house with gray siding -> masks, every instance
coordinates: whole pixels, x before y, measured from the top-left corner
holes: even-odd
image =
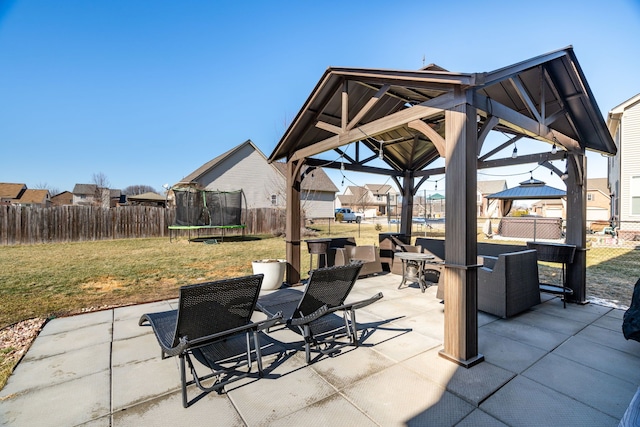
[[[286,164],[277,162],[270,164],[265,156],[250,139],[204,164],[174,185],[196,185],[207,190],[228,191],[242,190],[245,196],[247,208],[259,208],[276,207],[284,209],[286,205],[286,180],[285,176]],[[333,218],[333,202],[337,188],[321,168],[314,169],[303,166],[302,172],[303,178],[302,183],[301,204],[306,218]]]
[[[607,125],[617,147],[617,155],[608,159],[608,182],[611,199],[611,217],[615,225],[619,226],[619,236],[624,239],[640,235],[640,94],[638,94],[609,111]]]

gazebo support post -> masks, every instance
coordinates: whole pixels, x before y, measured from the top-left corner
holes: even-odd
[[[406,237],[407,244],[411,242],[412,232],[412,216],[414,196],[414,175],[413,171],[407,170],[404,174],[402,186],[402,197],[401,224],[400,233]]]
[[[567,301],[586,305],[586,205],[587,183],[587,160],[584,153],[570,154],[567,159],[569,177],[566,181],[567,189],[567,210],[566,243],[575,245],[576,249],[573,261],[567,265],[567,286],[573,290],[573,294],[567,297]]]
[[[300,249],[301,229],[300,199],[301,177],[300,171],[303,161],[288,161],[287,166],[286,207],[286,226],[285,230],[286,236],[286,258],[288,262],[286,272],[286,281],[290,286],[300,282],[301,274],[300,275],[301,255]]]
[[[439,352],[441,356],[462,366],[468,368],[484,360],[484,356],[478,352],[477,291],[477,230],[476,207],[477,176],[477,138],[476,109],[466,103],[465,98],[458,92],[462,102],[445,112],[446,156],[445,174],[446,182],[446,242],[444,288],[445,311],[444,316],[444,349]]]

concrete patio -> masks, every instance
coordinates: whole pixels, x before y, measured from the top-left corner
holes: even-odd
[[[150,328],[137,326],[141,314],[175,308],[176,300],[114,309],[52,320],[47,324],[0,393],[0,424],[15,426],[104,426],[215,425],[235,426],[286,425],[324,426],[329,425],[527,426],[616,426],[640,385],[640,342],[626,341],[621,332],[623,311],[592,304],[562,306],[560,299],[543,294],[543,303],[507,321],[479,312],[479,349],[486,361],[466,370],[438,356],[443,340],[443,305],[435,297],[435,286],[423,293],[416,287],[396,289],[401,277],[389,274],[358,280],[350,298],[364,299],[382,290],[384,299],[357,312],[357,321],[366,331],[362,347],[345,349],[333,357],[325,356],[312,365],[306,365],[299,336],[281,327],[263,338],[265,377],[249,377],[228,385],[224,394],[209,393],[185,410],[182,406],[177,358],[161,360],[159,347]],[[190,399],[198,394],[190,389]]]

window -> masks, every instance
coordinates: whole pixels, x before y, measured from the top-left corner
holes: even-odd
[[[592,193],[587,193],[587,201],[594,201],[594,194]]]
[[[276,206],[277,204],[277,196],[278,195],[274,194],[272,195],[271,196],[271,205]]]
[[[631,215],[640,215],[640,176],[632,176],[630,184],[631,206]]]

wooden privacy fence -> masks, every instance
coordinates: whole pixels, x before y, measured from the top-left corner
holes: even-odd
[[[128,206],[109,208],[86,206],[67,206],[43,208],[39,207],[6,205],[0,207],[0,245],[12,245],[113,239],[155,237],[169,237],[168,225],[173,224],[176,210],[158,207],[140,206]],[[246,234],[269,234],[284,230],[285,219],[283,210],[267,208],[263,209],[250,209],[245,212]]]

